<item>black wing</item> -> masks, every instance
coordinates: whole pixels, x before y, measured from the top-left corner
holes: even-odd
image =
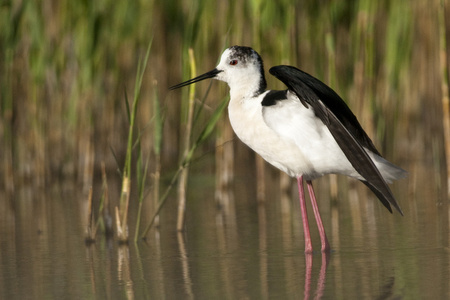
[[[370,139],[363,129],[354,115],[343,100],[329,87],[319,80],[308,74],[292,66],[277,66],[270,69],[269,72],[283,82],[291,91],[295,93],[305,107],[311,106],[316,114],[328,128],[345,155],[357,172],[365,179],[364,183],[372,190],[387,209],[392,213],[391,204],[403,215],[402,211],[392,193],[390,189],[371,159],[363,148],[364,147],[378,155],[380,155]]]

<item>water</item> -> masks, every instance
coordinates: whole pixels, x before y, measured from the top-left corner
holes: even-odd
[[[244,174],[238,178],[229,196],[234,200],[229,209],[217,209],[213,187],[205,187],[201,177],[191,181],[185,232],[179,234],[175,230],[176,206],[172,198],[161,214],[161,227],[150,231],[146,242],[119,246],[115,240],[108,240],[100,235],[94,244],[86,246],[84,242],[85,219],[77,186],[57,184],[43,191],[30,188],[19,189],[13,201],[2,200],[0,232],[0,299],[303,299],[449,299],[450,295],[449,207],[446,199],[436,187],[435,174],[422,171],[394,185],[394,191],[405,213],[404,218],[396,213],[390,215],[362,185],[351,180],[346,191],[339,190],[338,200],[329,200],[328,178],[315,183],[326,230],[333,250],[328,256],[316,251],[313,255],[305,255],[300,215],[294,184],[292,195],[282,196],[268,183],[266,202],[258,204],[254,199],[254,184],[251,177]],[[312,215],[310,219],[314,249],[320,249],[319,238]],[[427,177],[430,184],[413,186],[412,182],[424,182]]]

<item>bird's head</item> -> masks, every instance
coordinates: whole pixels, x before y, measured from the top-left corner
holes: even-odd
[[[238,46],[233,46],[224,50],[219,63],[216,68],[204,74],[179,84],[171,87],[170,89],[174,89],[189,85],[196,82],[206,79],[211,78],[226,82],[230,86],[231,92],[236,91],[254,96],[258,95],[265,91],[267,85],[264,74],[263,61],[257,52],[250,47]]]

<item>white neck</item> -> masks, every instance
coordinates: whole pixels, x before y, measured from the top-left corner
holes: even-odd
[[[242,78],[233,80],[228,84],[230,88],[230,95],[231,99],[252,98],[258,96],[260,87],[260,77],[250,76],[243,80]]]

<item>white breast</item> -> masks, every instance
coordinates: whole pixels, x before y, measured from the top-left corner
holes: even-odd
[[[265,93],[256,98],[232,98],[228,107],[230,122],[237,136],[247,145],[273,165],[293,177],[302,175],[309,180],[329,173],[338,173],[362,179],[349,162],[326,127],[314,114],[313,109],[304,107],[294,94],[288,93],[288,100],[279,101],[276,105],[263,107],[261,103]]]

